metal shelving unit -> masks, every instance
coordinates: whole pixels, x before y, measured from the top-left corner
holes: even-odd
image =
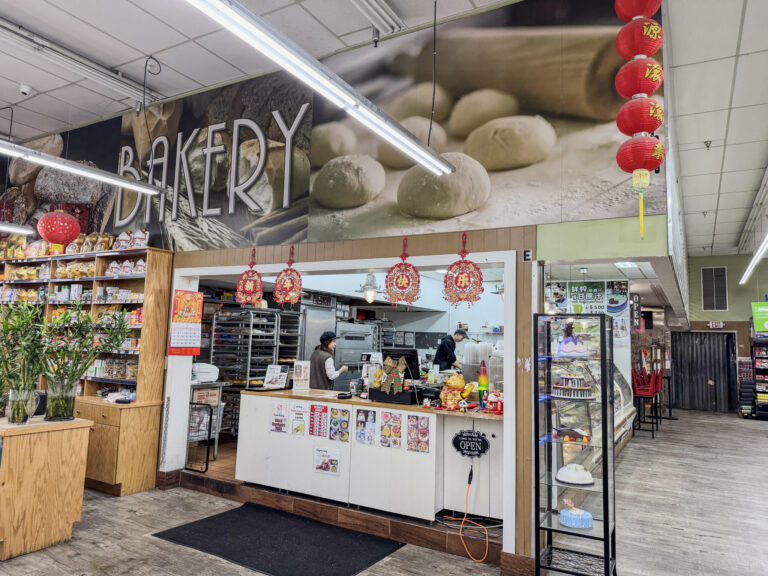
[[[211,363],[220,369],[219,379],[246,388],[263,384],[267,368],[271,364],[277,364],[279,344],[280,318],[278,311],[262,309],[248,309],[231,312],[217,312],[213,319],[211,342]]]
[[[280,311],[278,315],[279,322],[278,327],[279,336],[278,343],[278,364],[284,364],[293,367],[293,363],[298,359],[303,349],[304,339],[304,312]]]

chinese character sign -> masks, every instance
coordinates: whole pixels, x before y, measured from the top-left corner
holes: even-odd
[[[174,294],[170,334],[169,355],[187,355],[192,356],[200,354],[201,336],[201,328],[203,309],[203,292],[176,290]]]
[[[568,285],[568,304],[569,312],[577,314],[597,314],[605,312],[605,282],[570,282]]]

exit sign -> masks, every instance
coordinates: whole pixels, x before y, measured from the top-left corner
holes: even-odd
[[[711,329],[720,329],[724,328],[725,324],[723,321],[711,321],[707,323],[707,327]]]

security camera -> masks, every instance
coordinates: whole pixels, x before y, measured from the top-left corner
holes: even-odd
[[[23,83],[19,85],[19,91],[22,95],[27,96],[31,93],[32,89],[30,86]]]

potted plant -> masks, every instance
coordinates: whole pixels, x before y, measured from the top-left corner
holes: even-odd
[[[99,355],[119,349],[130,333],[123,310],[109,315],[102,323],[95,323],[90,313],[82,308],[78,301],[70,308],[66,309],[45,324],[45,338],[48,352],[46,356],[46,373],[48,378],[46,420],[73,420],[77,384]]]
[[[36,389],[38,379],[45,369],[46,344],[41,323],[42,308],[34,304],[23,302],[4,304],[0,309],[0,379],[8,388],[8,418],[11,423],[24,424],[34,412],[37,406],[38,396]]]

